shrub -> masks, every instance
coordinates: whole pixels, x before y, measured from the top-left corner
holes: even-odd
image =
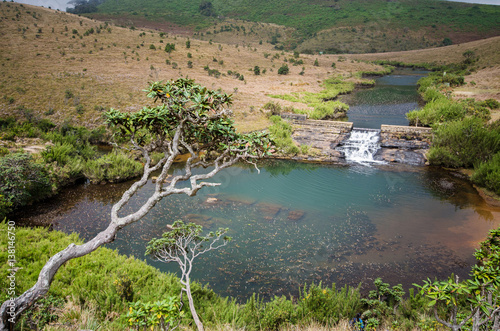
[[[349,319],[353,318],[355,313],[361,310],[362,304],[359,288],[354,288],[346,286],[338,291],[333,283],[331,288],[323,287],[320,282],[319,286],[312,284],[308,289],[306,285],[301,292],[298,303],[300,316],[306,316],[307,322],[314,322],[329,326],[336,324],[342,319]]]
[[[487,107],[493,110],[493,109],[497,109],[500,108],[500,102],[494,99],[488,99],[486,100],[479,103],[479,104],[484,107]]]
[[[270,302],[266,304],[261,321],[261,328],[268,330],[278,330],[280,326],[288,324],[292,324],[296,322],[297,318],[297,313],[293,304],[291,301],[286,299],[283,295],[282,297],[276,297]]]
[[[278,103],[271,102],[267,102],[263,107],[263,109],[268,110],[270,115],[270,116],[275,115],[280,115],[282,108],[280,104]]]
[[[14,153],[6,155],[0,159],[0,177],[2,180],[0,183],[0,192],[1,200],[0,204],[3,208],[0,212],[4,216],[13,209],[30,204],[49,196],[52,194],[52,187],[48,172],[43,165],[36,161],[30,154],[20,153]]]
[[[107,181],[110,182],[119,182],[124,181],[142,174],[143,169],[141,163],[130,158],[130,156],[120,152],[115,151],[95,160],[91,160],[86,163],[84,168],[83,173],[92,183],[98,183]]]
[[[472,177],[473,182],[480,186],[484,187],[500,196],[500,153],[496,153],[492,158],[492,159],[476,166],[474,175]]]
[[[283,64],[278,70],[278,74],[281,75],[287,75],[289,72],[289,68],[287,64]]]
[[[300,152],[299,147],[296,146],[291,137],[293,130],[290,124],[283,120],[278,116],[271,116],[270,119],[273,123],[269,128],[270,133],[273,139],[278,150],[285,154],[296,154]]]
[[[165,52],[170,53],[175,50],[175,44],[173,43],[167,43],[164,48]]]
[[[466,118],[462,121],[456,121],[443,124],[436,129],[432,147],[430,149],[428,158],[430,163],[434,165],[456,168],[461,167],[473,167],[476,163],[488,161],[494,154],[500,151],[500,132],[493,130],[484,127],[483,121],[477,118]]]
[[[450,100],[446,98],[438,98],[428,102],[421,110],[415,110],[407,113],[407,118],[409,121],[410,125],[431,126],[438,123],[443,123],[443,122],[459,120],[464,118],[466,114],[466,109],[458,102]]]

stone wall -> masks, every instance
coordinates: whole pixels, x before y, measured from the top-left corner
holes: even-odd
[[[425,136],[427,137],[432,135],[432,129],[430,128],[422,127],[408,126],[390,125],[386,125],[382,124],[381,127],[381,132],[394,133],[398,133],[419,135],[423,137]]]

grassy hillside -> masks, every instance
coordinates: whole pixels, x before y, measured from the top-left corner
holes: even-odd
[[[130,24],[137,22],[144,23],[148,21],[152,24],[163,22],[168,22],[187,27],[206,36],[207,31],[211,34],[210,39],[214,40],[214,34],[233,32],[219,27],[228,25],[225,20],[229,18],[253,22],[272,23],[293,29],[294,35],[287,37],[277,33],[264,40],[285,48],[303,51],[323,51],[335,53],[357,53],[415,49],[441,45],[445,39],[454,43],[460,43],[500,34],[500,6],[486,5],[478,5],[432,0],[399,0],[395,1],[377,0],[258,0],[251,1],[211,0],[213,17],[202,15],[200,8],[201,1],[171,0],[172,1],[152,0],[137,1],[133,0],[106,0],[98,8],[97,17],[118,18],[125,16]],[[250,29],[242,32],[250,35],[257,32]]]
[[[137,110],[151,102],[142,91],[149,81],[174,79],[187,76],[208,87],[234,94],[233,109],[238,127],[243,130],[254,130],[268,126],[267,118],[260,109],[266,102],[275,101],[267,94],[286,94],[294,92],[318,92],[322,90],[321,83],[330,76],[341,76],[354,80],[356,71],[381,70],[381,67],[355,61],[338,62],[339,56],[327,55],[320,56],[302,55],[295,60],[304,62],[297,66],[289,62],[293,54],[274,50],[266,44],[251,43],[230,45],[194,40],[190,40],[188,49],[186,43],[188,39],[170,34],[162,34],[157,31],[135,30],[110,25],[75,15],[44,8],[6,2],[0,4],[0,65],[2,69],[0,80],[0,116],[34,117],[45,117],[56,123],[66,122],[94,127],[102,124],[101,112],[110,107],[126,110]],[[278,75],[277,71],[286,62],[290,69],[289,75]],[[167,44],[175,45],[175,49],[169,53],[164,50]],[[260,66],[260,75],[254,75],[254,66]],[[294,107],[307,108],[307,105],[294,103]],[[335,62],[337,68],[330,66]]]

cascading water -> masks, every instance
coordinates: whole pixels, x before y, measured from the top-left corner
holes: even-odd
[[[359,128],[353,128],[349,137],[339,149],[344,152],[346,160],[350,162],[365,163],[370,163],[377,162],[374,158],[375,153],[380,149],[380,145],[379,141],[380,137],[380,130]]]

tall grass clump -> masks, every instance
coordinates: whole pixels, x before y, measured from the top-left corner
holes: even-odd
[[[90,160],[86,162],[83,172],[86,178],[89,179],[91,183],[112,182],[121,182],[140,175],[143,170],[143,165],[138,161],[131,159],[129,155],[116,150],[100,158],[94,160]]]
[[[300,294],[298,305],[298,310],[302,320],[308,323],[318,323],[325,326],[333,326],[343,319],[352,319],[356,313],[361,311],[363,307],[361,299],[360,289],[346,286],[338,290],[333,283],[331,288],[325,287],[320,283],[319,285],[310,284],[309,288],[305,284]]]
[[[274,141],[277,148],[281,153],[286,154],[296,154],[300,152],[299,147],[294,144],[292,137],[293,129],[291,125],[278,116],[271,116],[270,119],[273,124],[269,128],[270,133]]]
[[[467,117],[476,117],[484,121],[490,119],[490,110],[472,99],[456,101],[447,98],[443,96],[439,96],[439,92],[431,87],[424,94],[426,99],[428,98],[429,102],[420,110],[415,110],[407,113],[407,118],[409,121],[410,125],[428,126],[429,127],[441,123],[461,120]]]
[[[500,196],[500,153],[496,153],[490,160],[475,166],[475,172],[472,177],[472,181],[478,185],[486,188],[491,191]]]
[[[480,118],[468,117],[462,120],[444,123],[435,130],[435,134],[431,148],[428,157],[430,164],[439,166],[455,168],[463,167],[470,168],[476,164],[490,160],[491,156],[500,151],[500,132],[486,128],[483,121]]]

